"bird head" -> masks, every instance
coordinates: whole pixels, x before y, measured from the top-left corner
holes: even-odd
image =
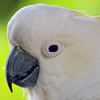
[[[99,75],[100,75],[99,69],[100,61],[99,62],[100,56],[100,45],[99,47],[100,39],[99,40],[100,32],[100,23],[97,19],[93,18],[84,17],[80,12],[74,10],[70,10],[65,8],[52,5],[38,4],[34,5],[31,5],[23,8],[14,14],[14,15],[9,22],[8,25],[7,31],[9,44],[11,45],[11,50],[8,57],[6,64],[6,77],[8,85],[11,91],[12,91],[12,83],[13,83],[21,87],[26,88],[29,93],[29,94],[32,98],[34,93],[35,94],[36,99],[39,95],[41,100],[66,100],[66,98],[69,98],[74,96],[75,95],[84,88],[90,86],[96,82],[100,81]],[[85,90],[85,88],[82,92],[82,94]]]

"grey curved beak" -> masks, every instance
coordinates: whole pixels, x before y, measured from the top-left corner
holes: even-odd
[[[39,75],[39,69],[40,71],[39,63],[37,59],[37,58],[31,56],[27,53],[23,51],[16,46],[14,46],[9,54],[8,58],[7,59],[6,65],[5,66],[5,70],[6,78],[9,88],[11,92],[13,91],[12,88],[12,83],[13,83],[21,87],[29,88],[35,86],[36,83]]]

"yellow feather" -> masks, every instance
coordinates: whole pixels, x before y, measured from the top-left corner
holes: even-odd
[[[77,16],[88,18],[93,18],[99,21],[100,21],[100,16],[92,17],[94,16],[88,16],[88,15],[81,12],[78,12],[74,15]]]
[[[95,16],[97,17],[93,17],[96,19],[100,21],[100,16]]]
[[[77,16],[89,18],[89,16],[81,12],[78,12],[74,15]]]

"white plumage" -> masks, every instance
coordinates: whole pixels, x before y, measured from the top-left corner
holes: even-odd
[[[13,16],[8,24],[8,39],[10,44],[19,46],[29,54],[38,58],[40,63],[40,72],[39,77],[35,86],[35,87],[25,89],[28,91],[30,100],[100,100],[100,24],[99,17],[91,18],[85,15],[80,12],[74,10],[70,10],[65,8],[52,5],[38,4],[34,5],[32,5],[25,7],[20,10]],[[47,50],[50,46],[51,45],[58,45],[58,51],[56,52],[51,53]]]

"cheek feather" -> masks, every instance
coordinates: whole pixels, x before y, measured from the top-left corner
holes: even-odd
[[[64,67],[66,72],[66,73],[72,77],[76,77],[75,76],[80,74],[78,73],[84,72],[84,71],[88,66],[88,65],[90,58],[89,51],[86,47],[82,47],[72,46],[71,47],[67,47],[64,53],[64,59],[67,61],[63,63],[65,64],[62,66],[66,66]]]

